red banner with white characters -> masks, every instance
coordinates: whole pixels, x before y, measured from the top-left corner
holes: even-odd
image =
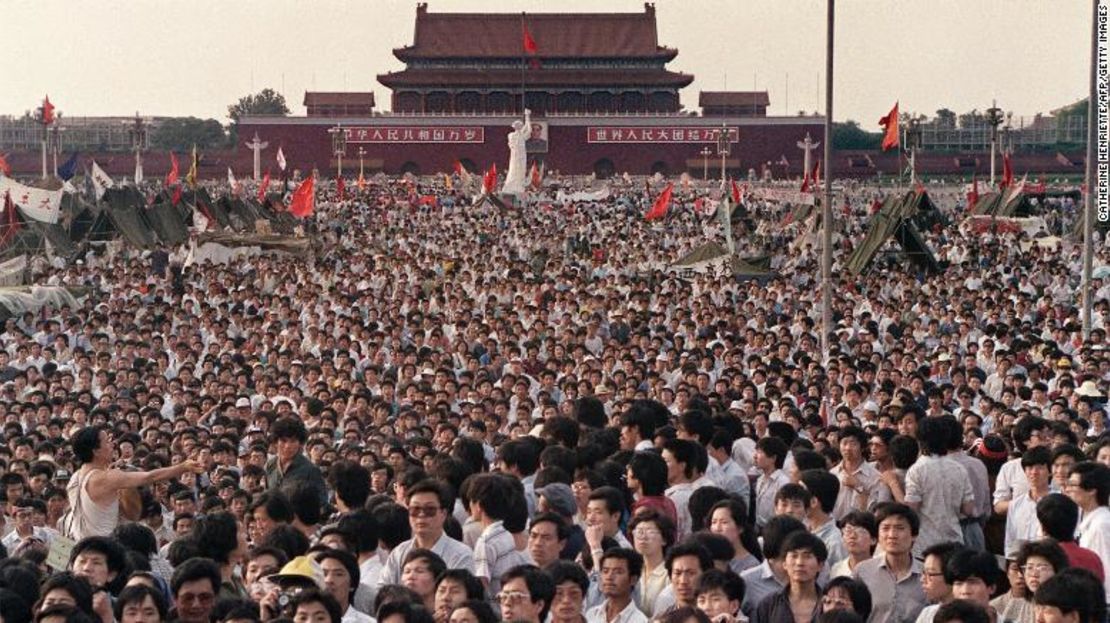
[[[484,128],[480,126],[373,126],[369,127],[344,127],[347,143],[475,143],[479,144],[484,143]]]
[[[587,128],[587,139],[589,143],[696,143],[715,142],[722,131],[720,127],[633,127],[611,126],[592,126]],[[739,139],[739,129],[731,126],[728,130],[730,143],[737,143]]]

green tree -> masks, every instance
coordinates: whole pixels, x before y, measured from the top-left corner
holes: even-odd
[[[943,108],[936,111],[936,125],[942,128],[955,129],[957,121],[957,116],[955,112],[947,108]]]
[[[241,97],[238,102],[228,107],[228,116],[236,125],[241,117],[247,115],[288,115],[290,111],[283,95],[269,88],[265,88],[257,94]]]
[[[215,119],[199,119],[194,117],[166,119],[153,132],[150,139],[153,146],[160,149],[169,149],[182,151],[191,149],[194,144],[200,149],[204,149],[223,146],[227,139],[223,126]]]
[[[878,132],[868,132],[862,129],[856,121],[851,120],[841,123],[834,123],[832,133],[833,139],[832,148],[839,150],[845,149],[850,150],[867,150],[880,148],[882,135]]]

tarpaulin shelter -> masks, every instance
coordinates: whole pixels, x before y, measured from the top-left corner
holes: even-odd
[[[907,258],[922,269],[933,272],[939,272],[941,267],[922,236],[918,223],[941,222],[940,214],[927,214],[931,211],[936,213],[936,208],[928,198],[926,192],[910,191],[904,195],[887,197],[880,209],[871,219],[870,228],[865,237],[855,248],[846,263],[847,270],[854,275],[859,275],[867,268],[888,241],[894,239],[902,249]]]
[[[158,245],[159,240],[146,217],[145,199],[139,191],[129,186],[107,188],[100,203],[102,211],[128,243],[139,248],[150,248]]]

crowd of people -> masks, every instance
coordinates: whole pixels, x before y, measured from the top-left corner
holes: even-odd
[[[776,274],[759,280],[667,269],[676,259],[707,240],[724,240],[718,218],[693,205],[706,191],[680,191],[665,221],[644,222],[644,186],[614,180],[605,199],[563,203],[550,190],[524,208],[473,200],[435,180],[388,179],[339,197],[324,187],[305,229],[319,241],[315,255],[235,256],[220,264],[196,261],[179,249],[166,264],[132,248],[35,265],[37,283],[82,289],[77,307],[46,307],[9,318],[0,332],[0,506],[3,510],[0,615],[2,622],[441,623],[693,623],[1103,623],[1110,556],[1110,434],[1106,433],[1110,283],[1097,279],[1093,332],[1084,340],[1076,304],[1080,256],[1074,244],[1040,245],[1017,233],[973,233],[956,226],[966,206],[956,190],[932,193],[944,219],[925,235],[945,270],[921,274],[890,254],[858,278],[841,269],[848,253],[864,237],[878,190],[859,183],[845,187],[838,225],[831,347],[822,354],[817,259],[805,222],[785,222],[791,207],[751,200],[731,231],[739,255],[771,255]],[[1062,230],[1074,206],[1048,205],[1046,222]],[[1100,244],[1096,264],[1110,263]]]

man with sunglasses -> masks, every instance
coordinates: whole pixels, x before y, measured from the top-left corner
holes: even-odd
[[[409,552],[414,549],[427,549],[441,557],[450,569],[472,569],[474,565],[472,550],[463,543],[448,536],[444,531],[444,524],[454,505],[453,497],[442,483],[431,479],[424,479],[406,490],[406,499],[412,538],[401,543],[392,550],[382,569],[378,587],[401,583],[402,564]]]

